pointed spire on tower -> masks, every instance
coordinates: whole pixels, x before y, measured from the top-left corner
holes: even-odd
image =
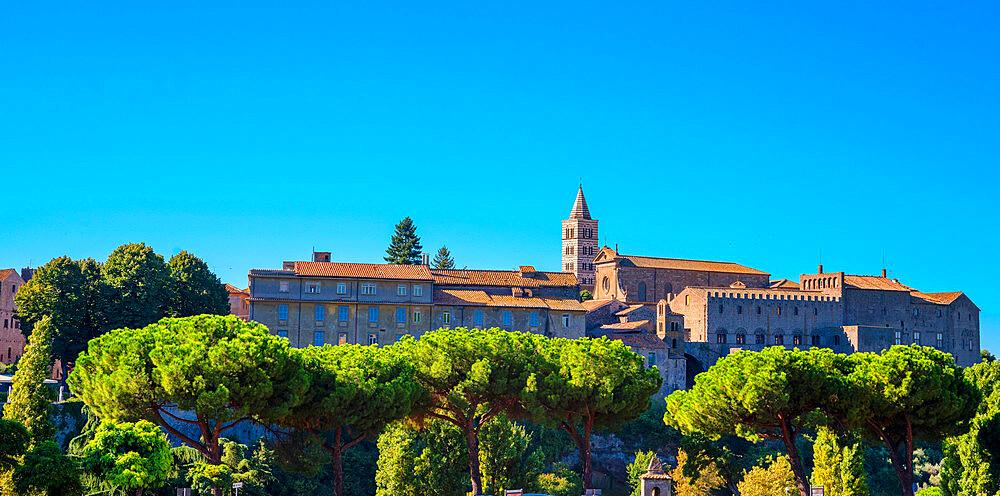
[[[583,219],[590,220],[591,218],[584,195],[581,184],[573,206],[571,212],[570,219]]]

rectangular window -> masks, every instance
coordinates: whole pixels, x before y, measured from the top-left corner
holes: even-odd
[[[374,323],[374,322],[378,322],[379,318],[379,308],[377,307],[369,307],[369,322]]]
[[[416,297],[421,297],[422,295],[422,286],[420,285],[414,285],[413,290],[413,296]]]
[[[569,327],[570,325],[570,315],[566,314],[562,314],[562,322],[564,327]]]
[[[648,353],[647,363],[649,367],[652,367],[656,365],[656,357],[655,353]]]
[[[413,315],[413,323],[420,323],[422,320],[422,312],[419,310],[414,310]]]
[[[914,343],[918,345],[920,345],[920,332],[918,331],[914,331],[913,334]]]
[[[474,311],[474,325],[477,326],[482,326],[483,324],[483,311],[478,309]]]
[[[397,295],[399,296],[403,296],[407,295],[407,287],[405,284],[401,284],[397,286]]]
[[[325,319],[325,307],[321,305],[316,305],[315,308],[315,320],[318,321],[324,321]]]
[[[347,343],[347,333],[342,332],[338,334],[338,345],[346,345]]]
[[[368,344],[370,345],[374,345],[378,344],[378,338],[377,334],[371,332],[368,336]]]
[[[338,320],[341,322],[347,322],[349,319],[349,307],[346,305],[342,305],[338,307]]]
[[[287,320],[288,318],[288,305],[286,304],[279,304],[278,307],[278,320]]]
[[[781,314],[781,307],[779,306],[777,307],[776,308],[776,313],[779,317]]]
[[[306,288],[306,292],[312,294],[318,294],[320,291],[320,284],[318,283],[307,283]]]
[[[717,343],[726,343],[726,341],[727,335],[723,333],[718,333],[717,336]]]
[[[745,344],[746,342],[745,334],[737,334],[736,337],[736,343],[739,344]]]
[[[833,338],[833,343],[834,345],[839,346],[840,344],[840,336],[838,335],[834,335]]]
[[[512,316],[511,311],[505,309],[502,313],[502,321],[504,326],[510,326],[512,323]]]
[[[799,335],[794,335],[793,338],[793,345],[801,345],[801,336]]]
[[[797,306],[793,308],[793,314],[797,316],[799,314],[799,310]]]
[[[451,312],[449,311],[444,311],[442,314],[442,322],[445,326],[450,324],[451,316]]]
[[[406,322],[406,314],[407,312],[405,308],[398,307],[396,310],[396,319],[397,323],[401,324],[405,324]]]
[[[539,325],[539,315],[537,311],[534,311],[530,313],[529,323],[530,327],[538,327]]]
[[[280,281],[279,284],[279,292],[285,292],[285,293],[289,292],[289,283],[286,281]]]
[[[761,306],[757,306],[756,308],[756,312],[759,316],[762,312],[762,310]]]
[[[720,314],[724,313],[724,306],[725,305],[721,304],[719,306],[719,312]]]
[[[763,334],[756,334],[755,339],[755,344],[761,345],[765,344],[765,335]]]
[[[939,350],[943,349],[943,333],[937,333],[936,338],[936,346]]]
[[[277,336],[282,338],[286,338],[287,340],[287,330],[278,330],[277,332]]]
[[[362,295],[376,295],[376,285],[373,283],[365,283],[361,285],[361,291]]]
[[[901,337],[901,331],[898,331],[898,330],[894,332],[894,344],[896,345],[900,345],[902,340]]]
[[[775,345],[782,345],[784,344],[784,340],[783,335],[775,335],[774,338]]]
[[[314,338],[313,345],[320,347],[325,344],[325,333],[322,331],[314,331]]]
[[[820,341],[820,336],[816,335],[812,335],[814,336],[811,336],[811,341],[813,346],[820,346],[821,342]]]
[[[742,314],[742,305],[737,305],[737,314]]]
[[[346,283],[340,282],[338,282],[336,287],[337,289],[336,290],[337,294],[341,295],[346,294],[346,291],[347,287]]]

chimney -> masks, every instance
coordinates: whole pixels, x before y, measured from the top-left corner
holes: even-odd
[[[331,262],[331,252],[318,252],[314,250],[313,253],[313,262]]]
[[[422,253],[421,257],[422,261],[422,265],[429,265],[430,260],[429,258],[429,254],[425,253]]]
[[[823,274],[823,266],[824,265],[820,264],[818,266],[818,274]]]
[[[883,268],[881,273],[881,277],[883,278],[887,278],[887,270],[884,268]]]

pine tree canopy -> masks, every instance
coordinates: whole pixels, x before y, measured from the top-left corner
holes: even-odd
[[[433,269],[439,269],[443,270],[452,269],[456,266],[450,252],[446,246],[442,246],[437,252],[433,260],[432,265]]]
[[[410,217],[406,217],[395,226],[395,231],[393,235],[389,246],[386,251],[387,255],[384,260],[390,264],[409,265],[416,265],[421,263],[422,247],[420,243],[420,239],[416,234],[416,227]]]

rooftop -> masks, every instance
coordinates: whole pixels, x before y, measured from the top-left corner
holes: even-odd
[[[434,304],[438,305],[503,307],[512,308],[533,308],[572,311],[585,311],[585,309],[577,300],[570,298],[546,297],[517,297],[509,295],[491,295],[482,290],[434,288]]]
[[[619,260],[625,260],[638,267],[666,269],[743,274],[762,275],[768,276],[768,273],[732,262],[724,262],[665,258],[617,254],[613,249],[605,247],[598,256],[604,255],[610,259]]]
[[[586,202],[581,185],[571,210],[570,219],[579,219],[590,220],[591,216],[588,208]]]
[[[528,271],[520,270],[515,271],[489,270],[429,270],[436,284],[443,285],[486,286],[527,287],[575,286],[579,283],[573,273]],[[522,268],[530,268],[528,265]]]
[[[670,349],[669,345],[665,342],[659,339],[656,335],[646,332],[622,332],[607,334],[608,339],[616,340],[621,342],[627,346],[637,348],[660,349]]]
[[[651,322],[648,320],[639,320],[641,321],[620,322],[603,325],[599,328],[607,330],[634,330],[642,328],[648,325]]]
[[[860,289],[889,290],[894,291],[905,291],[909,292],[915,289],[899,283],[898,279],[890,279],[885,277],[865,275],[850,275],[844,274],[844,282],[845,286]]]
[[[433,281],[434,279],[426,265],[367,264],[363,263],[309,262],[302,262],[296,261],[292,270],[252,269],[250,275],[279,275],[313,277],[328,277],[373,279]]]
[[[769,289],[795,290],[800,289],[800,283],[787,279],[779,279],[770,282]]]

